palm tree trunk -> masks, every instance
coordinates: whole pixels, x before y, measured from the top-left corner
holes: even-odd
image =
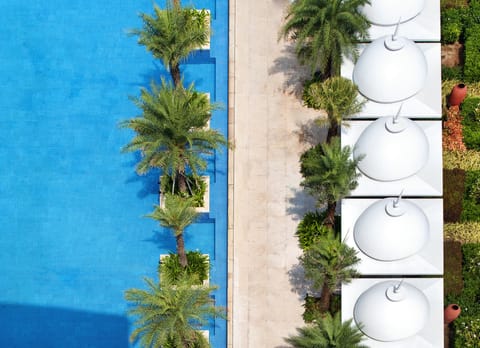
[[[173,0],[172,2],[174,7],[180,7],[180,0]]]
[[[184,174],[182,173],[177,173],[176,175],[176,179],[178,187],[179,192],[183,193],[187,192],[187,187],[186,178]]]
[[[327,281],[325,281],[322,288],[319,307],[321,312],[328,312],[330,308],[331,292],[331,291],[328,285],[327,286]]]
[[[336,136],[338,136],[338,125],[336,124],[331,124],[329,128],[328,129],[327,137],[326,142],[327,143],[329,144],[330,143],[332,138]]]
[[[188,265],[188,261],[186,256],[184,239],[183,237],[183,233],[178,233],[176,236],[177,252],[179,259],[180,265],[184,268]]]
[[[333,229],[335,224],[335,220],[336,202],[329,202],[327,205],[327,214],[324,222],[325,226],[329,227]]]
[[[170,74],[172,78],[174,86],[177,87],[181,86],[181,74],[179,64],[174,64],[176,65],[171,64],[170,67]]]

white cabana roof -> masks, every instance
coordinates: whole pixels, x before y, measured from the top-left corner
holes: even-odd
[[[389,118],[380,118],[373,122],[364,130],[354,146],[353,155],[355,159],[361,159],[358,165],[358,169],[364,174],[373,179],[381,181],[393,181],[402,179],[416,174],[424,167],[427,162],[429,154],[429,144],[425,134],[421,128],[414,122],[407,118],[401,117],[391,117]]]
[[[404,259],[418,253],[427,244],[429,237],[429,223],[427,218],[422,209],[415,204],[407,200],[398,198],[387,198],[373,204],[364,211],[357,220],[354,227],[354,238],[357,245],[361,251],[370,257],[382,261],[392,261]]]
[[[358,87],[360,93],[365,97],[370,100],[381,103],[392,103],[401,101],[412,97],[424,88],[428,70],[427,65],[427,61],[421,49],[412,41],[407,38],[390,35],[377,39],[368,45],[361,54],[353,70],[353,81]]]
[[[360,295],[355,304],[354,311],[354,320],[364,334],[375,340],[389,342],[403,340],[416,335],[425,327],[429,318],[430,308],[428,300],[424,293],[414,286],[405,281],[386,281],[374,285]]]
[[[369,21],[374,24],[386,26],[409,21],[421,13],[425,6],[425,0],[370,0],[370,4],[361,7],[361,12],[363,12]]]

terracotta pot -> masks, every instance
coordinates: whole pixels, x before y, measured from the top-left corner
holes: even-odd
[[[444,323],[447,324],[451,323],[453,321],[460,315],[461,311],[461,309],[459,305],[457,304],[451,304],[447,306],[444,311]]]
[[[450,94],[449,99],[448,101],[450,106],[457,106],[461,104],[465,98],[467,94],[467,86],[464,84],[456,84],[458,85],[454,86]]]

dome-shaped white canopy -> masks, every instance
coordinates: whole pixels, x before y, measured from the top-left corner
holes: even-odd
[[[424,86],[427,75],[427,61],[421,49],[412,41],[404,37],[384,36],[370,43],[364,50],[360,56],[354,68],[353,75],[353,80],[358,87],[360,93],[368,99],[381,103],[393,103],[407,99],[418,93]]]
[[[423,168],[427,161],[429,156],[429,145],[427,137],[421,128],[414,122],[407,118],[401,117],[396,117],[390,118],[382,117],[370,124],[363,132],[358,139],[353,150],[353,155],[355,159],[361,159],[358,165],[358,169],[367,176],[375,180],[382,181],[393,181],[402,179],[414,175]]]
[[[387,26],[396,24],[400,21],[402,23],[410,20],[419,14],[423,9],[425,4],[425,0],[370,0],[370,4],[362,6],[360,9],[370,22],[374,24]]]
[[[398,198],[386,198],[373,204],[364,211],[357,220],[354,227],[354,238],[357,245],[362,252],[372,258],[382,261],[393,261],[403,259],[411,256],[419,252],[425,245],[429,238],[429,225],[428,220],[422,209],[415,204],[406,200]]]
[[[355,305],[354,312],[354,320],[364,334],[375,340],[388,342],[401,340],[415,335],[424,328],[429,316],[430,307],[426,296],[417,288],[405,282],[391,281],[386,281],[375,285],[364,292],[358,299]]]

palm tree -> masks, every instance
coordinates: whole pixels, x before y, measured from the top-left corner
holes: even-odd
[[[327,204],[325,225],[334,228],[334,221],[336,206],[336,202],[349,194],[351,190],[355,189],[358,185],[357,179],[361,175],[356,172],[357,163],[363,158],[351,159],[351,150],[349,146],[342,148],[338,137],[333,137],[330,143],[319,144],[303,153],[301,157],[301,172],[304,179],[301,184],[304,187],[314,196],[316,197],[319,205]]]
[[[361,111],[365,102],[357,100],[358,94],[357,86],[351,80],[341,77],[333,77],[321,82],[322,81],[313,82],[305,87],[303,97],[304,103],[309,107],[318,110],[325,110],[327,114],[327,118],[320,118],[316,120],[317,124],[321,127],[328,127],[327,140],[328,144],[333,137],[339,135],[338,129],[344,117],[349,117]]]
[[[353,267],[361,260],[356,255],[358,251],[342,242],[332,231],[321,238],[300,256],[300,262],[304,269],[306,278],[311,280],[314,288],[317,290],[321,290],[321,294],[319,306],[320,311],[325,312],[329,310],[332,291],[341,283],[348,283],[354,277],[359,275]]]
[[[193,51],[202,47],[209,41],[210,34],[209,23],[209,13],[205,10],[198,10],[188,7],[182,8],[179,0],[174,1],[168,0],[166,9],[161,9],[155,5],[153,16],[143,13],[139,14],[143,21],[143,28],[130,31],[134,35],[138,35],[138,43],[145,46],[155,57],[162,60],[164,65],[170,73],[175,86],[181,86],[181,78],[180,63],[188,57]]]
[[[295,51],[301,63],[310,67],[312,74],[318,72],[325,78],[339,75],[343,55],[356,57],[358,54],[354,45],[360,40],[364,40],[368,37],[367,32],[369,24],[365,16],[359,10],[359,6],[369,4],[369,0],[296,0],[290,5],[286,18],[286,22],[282,29],[282,35],[295,41]]]
[[[186,227],[193,223],[199,215],[193,207],[193,200],[190,198],[185,198],[181,196],[167,193],[165,195],[165,204],[163,208],[160,206],[155,206],[154,212],[146,216],[159,222],[163,226],[171,229],[176,239],[176,246],[180,264],[183,268],[187,267],[188,263],[185,249],[185,245],[183,233]]]
[[[130,337],[131,342],[138,341],[143,347],[164,348],[206,348],[211,346],[198,330],[203,326],[208,324],[209,319],[219,317],[224,318],[224,310],[219,307],[215,307],[210,293],[218,288],[213,286],[195,285],[186,276],[173,284],[162,280],[162,284],[157,284],[151,279],[145,278],[148,290],[136,289],[130,289],[125,292],[125,298],[132,306],[128,313],[136,318],[134,324],[135,328]]]
[[[319,318],[314,324],[301,328],[297,328],[298,335],[287,338],[284,340],[295,348],[367,348],[367,346],[361,344],[363,336],[361,332],[355,327],[351,325],[352,321],[351,319],[343,323],[341,321],[340,315],[338,312],[333,318],[329,312],[323,318]]]
[[[194,90],[193,85],[186,89],[182,87],[174,87],[163,80],[160,88],[152,83],[150,92],[146,89],[142,89],[140,98],[133,99],[135,103],[143,112],[142,116],[124,121],[119,126],[134,130],[137,134],[128,145],[124,147],[123,151],[141,151],[143,157],[137,166],[137,172],[141,174],[145,173],[151,168],[161,168],[165,174],[170,175],[180,192],[187,192],[186,174],[188,169],[197,178],[198,171],[206,168],[206,161],[201,155],[212,154],[214,150],[228,143],[219,131],[205,128],[212,112],[219,106],[210,103],[207,96]]]

